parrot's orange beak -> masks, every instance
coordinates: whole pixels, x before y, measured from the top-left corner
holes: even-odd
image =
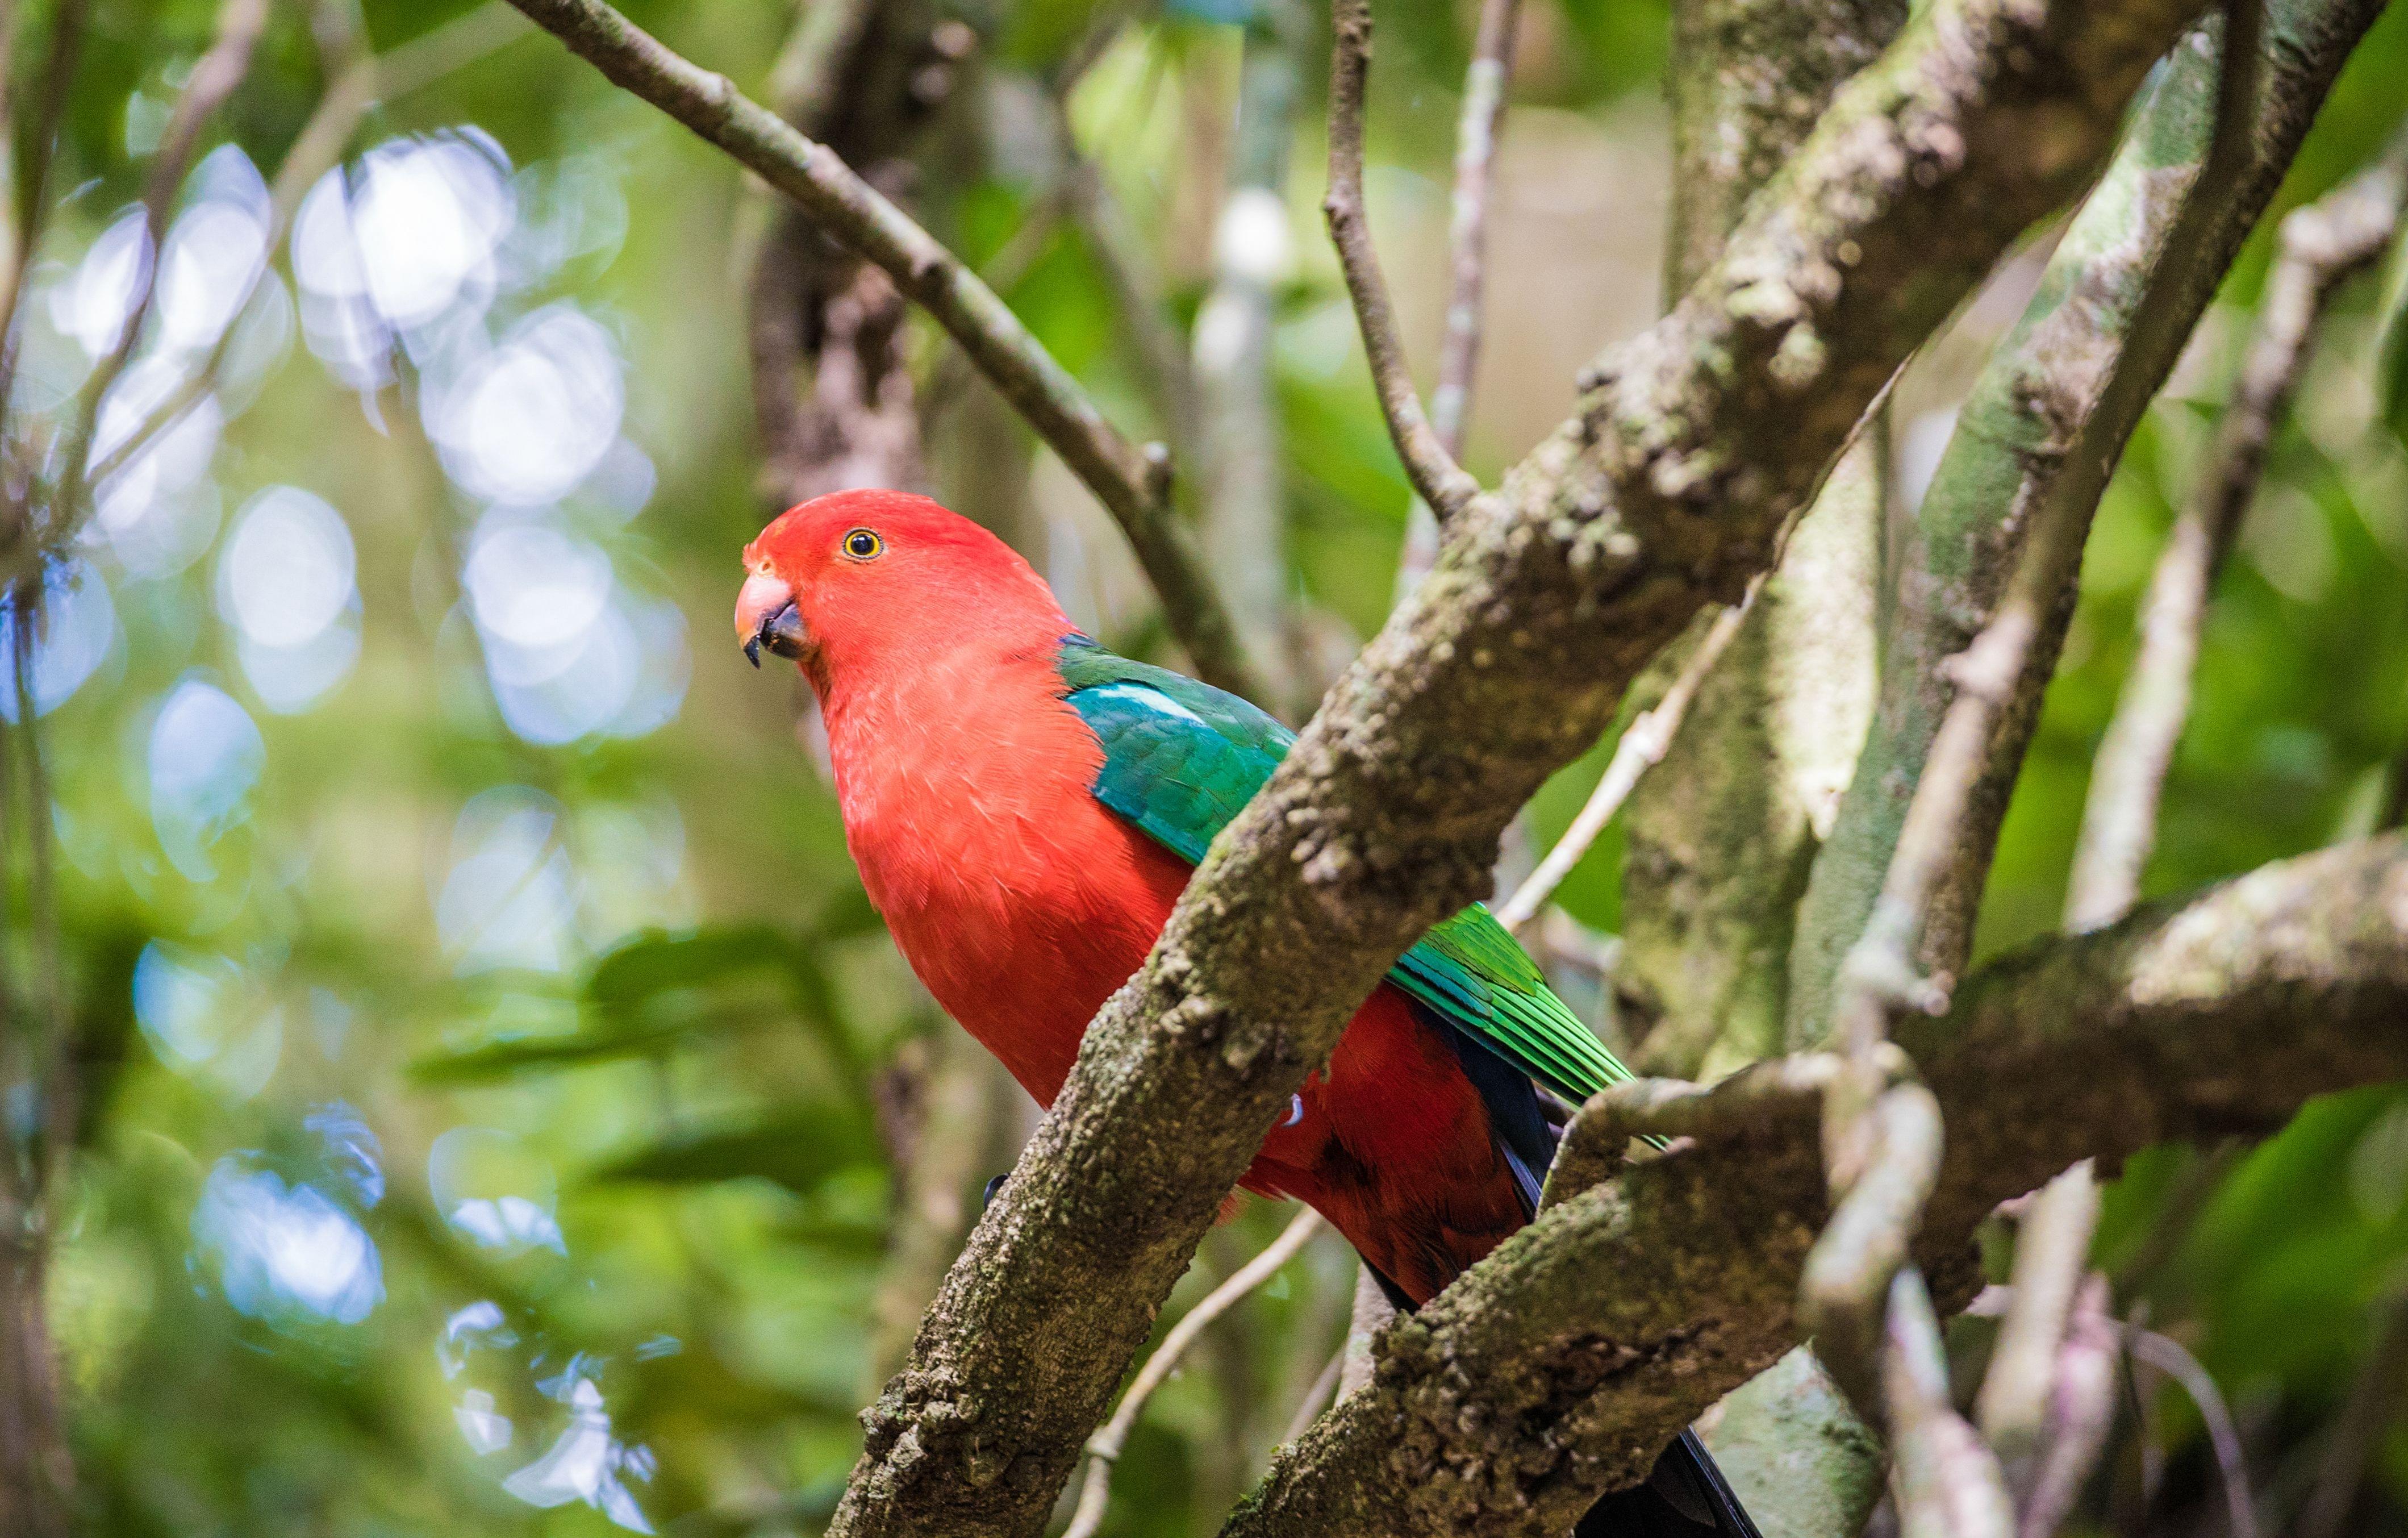
[[[773,576],[756,573],[748,577],[739,592],[734,614],[735,629],[748,660],[757,668],[760,650],[765,646],[774,654],[791,659],[802,657],[810,638],[798,612],[791,586]]]

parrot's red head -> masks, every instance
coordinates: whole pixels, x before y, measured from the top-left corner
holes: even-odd
[[[1030,629],[1052,640],[1070,628],[1050,589],[1021,556],[986,529],[924,496],[879,488],[837,492],[797,506],[774,520],[743,552],[749,574],[738,594],[734,619],[739,643],[757,668],[760,649],[798,661],[819,686],[846,667],[942,654],[965,639]]]

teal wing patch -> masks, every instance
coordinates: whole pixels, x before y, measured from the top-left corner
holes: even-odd
[[[1064,641],[1059,663],[1066,700],[1096,734],[1106,756],[1094,788],[1097,799],[1192,865],[1268,777],[1295,740],[1292,732],[1246,701],[1181,674],[1117,656],[1079,636]],[[1577,1100],[1632,1075],[1546,985],[1540,969],[1484,908],[1475,904],[1440,924],[1400,958],[1389,981],[1559,1093]]]

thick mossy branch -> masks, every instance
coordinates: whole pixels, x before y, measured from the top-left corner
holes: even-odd
[[[1707,1404],[1796,1344],[1795,1290],[1808,1246],[1829,1215],[1812,1117],[1769,1116],[1753,1134],[1674,1150],[1553,1209],[1425,1310],[1383,1335],[1373,1383],[1277,1459],[1264,1488],[1226,1530],[1231,1538],[1364,1538],[1411,1532],[1560,1533],[1601,1489],[1642,1477],[1659,1448]],[[1961,1304],[1972,1286],[1968,1240],[1989,1209],[2087,1156],[2109,1165],[2153,1143],[2272,1129],[2315,1094],[2408,1075],[2408,838],[2393,836],[2285,862],[2088,936],[2051,941],[1971,978],[1946,1016],[1914,1022],[1899,1034],[1941,1104],[1949,1134],[1916,1253],[1942,1295]]]
[[[910,1366],[869,1414],[867,1449],[835,1524],[841,1533],[1038,1531],[1106,1400],[1216,1208],[1305,1074],[1326,1056],[1354,1007],[1410,942],[1486,887],[1500,828],[1543,777],[1595,741],[1627,682],[1705,601],[1735,599],[1885,380],[2017,235],[2088,176],[2110,143],[2131,90],[2197,9],[2190,0],[2041,5],[2029,0],[1944,0],[1848,90],[1697,287],[1663,323],[1592,371],[1578,415],[1456,520],[1438,567],[1338,683],[1277,774],[1210,851],[1147,964],[1091,1025],[1071,1079],[930,1311]],[[1788,1342],[1732,1353],[1760,1366]],[[1591,1215],[1602,1194],[1563,1209]]]

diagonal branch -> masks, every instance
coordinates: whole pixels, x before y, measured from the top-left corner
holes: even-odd
[[[1966,649],[1997,603],[2015,563],[2019,536],[2055,500],[2089,517],[2128,439],[2243,238],[2279,183],[2343,63],[2383,7],[2378,0],[2271,0],[2255,119],[2245,155],[2212,151],[2220,74],[2210,32],[2178,50],[2135,122],[2125,151],[2077,215],[2043,276],[2038,295],[1978,380],[1902,552],[1896,615],[1884,636],[1880,707],[1830,838],[1815,860],[1792,953],[1787,1033],[1793,1044],[1815,1043],[1830,1027],[1840,963],[1865,927],[1952,695],[1942,663]],[[2069,565],[2042,586],[2057,596],[2043,611],[1970,809],[1963,854],[1936,888],[1917,965],[1934,974],[1958,969],[2015,763],[2037,718],[2040,691],[2062,642],[2081,539],[2059,544]]]
[[[1336,0],[1329,122],[1329,186],[1323,208],[1354,309],[1374,382],[1392,440],[1413,487],[1443,525],[1481,493],[1478,483],[1462,468],[1424,410],[1411,377],[1369,229],[1363,196],[1364,113],[1372,41],[1370,0]]]
[[[1594,742],[1630,678],[1708,601],[1735,600],[1887,379],[2019,233],[2092,173],[2141,78],[2195,11],[2188,0],[1943,0],[1850,87],[1695,289],[1656,326],[1590,370],[1579,413],[1457,519],[1439,566],[1339,683],[1270,782],[1208,852],[1146,966],[1088,1027],[1077,1065],[999,1200],[988,1210],[923,1328],[912,1362],[868,1414],[866,1451],[834,1525],[837,1532],[1037,1531],[1160,1301],[1295,1087],[1333,1046],[1354,1009],[1408,944],[1485,888],[1500,828],[1540,780]]]
[[[993,291],[936,238],[860,178],[834,153],[740,93],[727,79],[684,60],[600,0],[511,0],[512,4],[619,85],[662,109],[792,198],[835,239],[879,267],[952,335],[968,357],[1104,505],[1123,529],[1163,605],[1166,622],[1206,680],[1242,695],[1260,693],[1225,607],[1169,505],[1167,456],[1134,446],[1114,429],[1086,393]]]
[[[1389,1330],[1372,1383],[1276,1459],[1264,1487],[1226,1530],[1226,1538],[1367,1538],[1413,1531],[1561,1533],[1603,1488],[1641,1477],[1663,1443],[1716,1397],[1790,1349],[1803,1330],[1792,1308],[1806,1248],[1828,1212],[1812,1107],[1800,1104],[1736,1136],[1667,1153],[1551,1209],[1424,1311]],[[2049,940],[1968,980],[1948,1015],[1903,1024],[1899,1042],[1923,1067],[1950,1132],[1917,1253],[1942,1299],[1960,1306],[1979,1284],[1969,1240],[1992,1207],[2082,1157],[2113,1162],[2154,1143],[2272,1128],[2317,1093],[2408,1075],[2408,839],[2390,837],[2283,862],[2090,936]]]
[[[2408,139],[2403,139],[2377,165],[2315,205],[2295,210],[2283,221],[2278,257],[2269,276],[2257,326],[2214,438],[2201,488],[2184,508],[2153,574],[2140,620],[2140,647],[2096,757],[2070,885],[2066,923],[2077,930],[2112,923],[2132,905],[2154,842],[2160,793],[2189,709],[2191,681],[2210,589],[2242,516],[2254,497],[2275,428],[2294,392],[2319,313],[2344,280],[2376,263],[2389,244],[2408,194]]]

